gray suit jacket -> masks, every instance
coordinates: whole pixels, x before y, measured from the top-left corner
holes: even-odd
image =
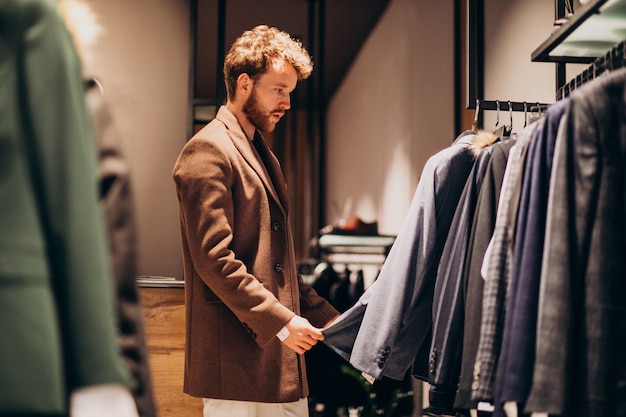
[[[464,284],[464,322],[461,367],[458,388],[456,393],[454,407],[462,409],[469,409],[476,408],[477,403],[471,400],[472,387],[474,374],[474,365],[479,342],[484,280],[480,272],[485,252],[494,230],[498,202],[507,161],[510,149],[515,142],[515,138],[501,143],[494,150],[489,162],[488,171],[481,188],[473,221],[467,257],[465,261],[463,278]]]
[[[476,401],[493,399],[495,378],[504,322],[504,310],[506,303],[507,282],[510,273],[512,246],[512,238],[514,231],[514,223],[521,184],[521,178],[527,149],[536,127],[535,123],[521,133],[510,151],[498,206],[498,211],[492,239],[484,261],[488,263],[484,286],[480,333],[474,370],[472,399]]]
[[[475,135],[466,135],[457,139],[454,144],[430,157],[424,168],[407,216],[376,281],[367,290],[356,304],[342,315],[326,330],[324,342],[352,364],[357,369],[376,378],[389,377],[401,381],[415,359],[419,376],[424,377],[428,359],[425,357],[415,358],[424,343],[423,353],[428,351],[432,321],[432,304],[435,279],[439,260],[458,201],[473,164],[473,155],[466,149]]]
[[[472,224],[480,190],[493,150],[502,146],[503,142],[498,142],[481,150],[478,154],[465,186],[450,229],[440,260],[434,293],[433,310],[433,331],[429,367],[429,378],[430,386],[429,401],[431,408],[448,411],[452,409],[455,394],[459,379],[463,342],[464,308],[463,273],[470,241]]]
[[[626,264],[624,248],[626,201],[624,197],[626,180],[626,70],[619,70],[608,74],[580,88],[572,94],[557,138],[548,207],[545,247],[542,265],[536,355],[532,387],[526,409],[576,417],[626,416]]]

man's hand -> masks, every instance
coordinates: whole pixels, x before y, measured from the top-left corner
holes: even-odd
[[[323,340],[324,337],[320,329],[318,329],[312,326],[306,318],[295,315],[285,326],[289,332],[289,336],[283,340],[284,344],[299,354],[303,354],[310,349],[319,341]]]

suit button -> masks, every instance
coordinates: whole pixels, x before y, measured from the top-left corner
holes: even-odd
[[[282,272],[283,270],[283,265],[279,263],[277,263],[274,267],[275,272]]]
[[[429,362],[429,371],[430,373],[434,373],[436,368],[437,354],[437,350],[436,348],[432,350],[431,355]]]
[[[251,329],[247,323],[243,322],[244,323],[241,323],[246,332],[253,340],[257,338],[257,336],[255,332]]]
[[[482,367],[482,362],[479,360],[475,362],[473,372],[473,377],[471,387],[471,389],[475,391],[479,389],[480,387],[480,378]]]
[[[280,229],[280,223],[277,221],[273,221],[271,225],[273,231],[279,231]]]

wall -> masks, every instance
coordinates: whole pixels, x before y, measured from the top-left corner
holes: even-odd
[[[91,0],[91,5],[105,31],[93,49],[92,58],[88,64],[88,72],[101,80],[104,86],[106,99],[110,107],[131,168],[137,217],[139,275],[164,275],[182,279],[182,271],[175,190],[171,175],[171,171],[178,153],[186,141],[187,101],[189,49],[189,1],[154,0],[147,2],[116,0]]]
[[[379,233],[396,235],[406,214],[424,164],[428,157],[447,146],[454,140],[454,59],[453,1],[393,0],[359,53],[347,75],[328,106],[326,177],[327,187],[326,218],[329,223],[337,223],[341,217],[358,216],[365,221],[379,221]]]
[[[326,219],[330,223],[346,216],[358,215],[366,221],[378,221],[380,233],[397,234],[407,210],[425,161],[433,154],[447,146],[459,132],[454,131],[453,1],[393,0],[366,42],[328,107],[326,175],[327,181]],[[188,1],[153,0],[150,4],[117,0],[89,0],[106,31],[93,49],[90,72],[101,79],[131,166],[138,218],[139,250],[139,274],[182,277],[176,200],[171,170],[180,149],[186,141],[189,8]],[[530,62],[530,53],[549,35],[554,17],[554,2],[541,0],[485,0],[485,98],[552,102],[554,98],[554,64]],[[495,124],[495,112],[486,112],[484,125],[487,129]],[[523,126],[522,114],[517,113],[514,127]],[[568,65],[568,74],[576,74],[580,69]],[[508,120],[508,114],[500,114],[501,120]]]
[[[511,0],[504,2],[497,0],[485,0],[485,69],[484,73],[485,87],[485,100],[502,100],[553,103],[556,97],[555,64],[551,63],[531,62],[531,53],[549,37],[555,19],[554,2],[542,0]],[[494,129],[497,118],[497,112],[491,111],[485,114],[483,128]],[[523,112],[513,113],[513,131],[520,131],[524,124]],[[566,65],[568,76],[573,76],[587,66]],[[510,116],[508,112],[500,112],[500,124],[510,124]],[[574,2],[575,7],[581,7],[578,2]]]
[[[450,144],[458,132],[454,132],[453,1],[434,2],[423,0],[393,0],[378,25],[373,31],[329,105],[328,114],[328,154],[326,162],[327,184],[326,217],[329,223],[339,222],[342,217],[358,216],[367,221],[379,221],[379,233],[396,234],[401,226],[424,164],[428,157]],[[553,103],[556,91],[554,63],[531,63],[531,53],[549,36],[554,20],[554,2],[542,0],[485,0],[485,38],[484,99]],[[484,129],[494,129],[498,113],[489,111],[484,114]],[[514,132],[520,131],[524,124],[524,113],[513,113]],[[580,72],[585,66],[567,65],[568,80]],[[500,112],[500,124],[510,124],[508,112]]]

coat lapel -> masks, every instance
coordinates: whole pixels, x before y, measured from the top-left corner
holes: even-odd
[[[257,131],[255,135],[255,139],[257,152],[261,158],[262,161],[264,161],[265,167],[276,192],[284,208],[288,209],[288,196],[286,184],[278,159],[275,156],[270,150],[261,134]]]
[[[249,165],[257,174],[263,183],[268,193],[283,209],[286,213],[288,210],[288,197],[285,182],[278,161],[265,144],[260,134],[256,132],[256,139],[260,141],[260,145],[264,148],[268,157],[265,165],[263,165],[253,144],[244,133],[235,117],[223,105],[219,110],[216,118],[224,123],[228,129],[228,134],[234,145]]]

